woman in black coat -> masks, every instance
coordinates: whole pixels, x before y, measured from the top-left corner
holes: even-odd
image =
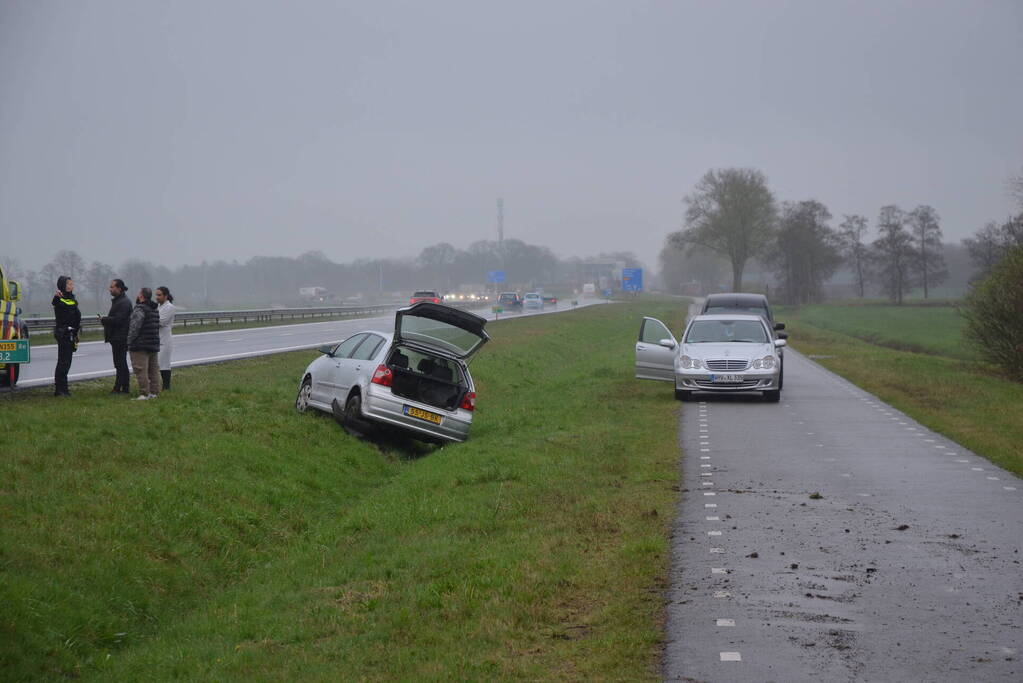
[[[70,396],[67,377],[72,361],[72,355],[77,348],[79,332],[81,323],[81,315],[75,295],[73,294],[74,284],[71,277],[62,276],[57,279],[57,290],[51,302],[54,309],[55,324],[54,333],[58,348],[58,355],[54,378],[55,396]]]

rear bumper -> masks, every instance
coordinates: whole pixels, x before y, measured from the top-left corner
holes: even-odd
[[[389,388],[374,384],[370,384],[365,393],[362,406],[364,418],[401,428],[414,434],[456,442],[465,441],[468,437],[472,421],[472,412],[461,409],[451,412],[428,405],[408,400],[394,395]],[[441,415],[442,419],[439,425],[403,414],[406,405]]]

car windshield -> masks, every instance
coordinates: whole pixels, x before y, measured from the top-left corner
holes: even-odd
[[[689,343],[716,343],[727,342],[750,343],[767,343],[766,333],[762,324],[755,320],[702,320],[694,321],[690,327],[685,342]]]

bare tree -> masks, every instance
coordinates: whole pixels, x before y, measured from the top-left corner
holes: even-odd
[[[888,205],[881,208],[878,220],[879,237],[872,243],[872,257],[877,269],[883,291],[894,302],[901,305],[905,294],[913,285],[913,276],[915,269],[915,256],[912,236],[906,228],[906,213],[894,205]]]
[[[823,283],[831,277],[842,261],[839,236],[827,225],[832,216],[827,208],[819,202],[811,200],[798,202],[787,202],[783,204],[775,244],[767,253],[767,261],[781,282],[782,298],[789,303],[801,305],[823,300]]]
[[[869,247],[864,240],[868,231],[868,221],[866,217],[856,214],[850,215],[846,214],[839,228],[838,236],[843,257],[854,273],[860,298],[864,298],[866,282],[869,276],[870,256]]]
[[[772,240],[777,212],[774,197],[768,188],[766,176],[758,170],[745,167],[708,171],[684,200],[687,205],[685,230],[672,234],[669,238],[671,244],[679,248],[698,246],[723,255],[732,263],[733,291],[740,291],[742,287],[743,271],[748,260],[762,253]]]
[[[983,279],[1002,259],[1011,248],[1018,246],[1023,246],[1023,213],[1016,217],[1008,219],[1005,223],[1000,224],[994,221],[990,221],[977,231],[972,237],[963,239],[962,242],[969,254],[971,260],[978,269],[971,280]]]
[[[114,273],[113,269],[110,265],[94,260],[85,274],[85,282],[90,292],[95,295],[97,306],[101,307],[108,289],[110,281],[116,277]]]
[[[130,299],[134,300],[134,294],[140,288],[146,286],[152,287],[155,286],[151,281],[152,264],[138,259],[129,259],[122,265],[120,277],[129,289]]]
[[[51,271],[58,277],[62,275],[66,275],[71,277],[76,280],[84,276],[86,268],[84,259],[78,253],[73,250],[59,250],[48,265],[52,266]]]
[[[1023,169],[1021,169],[1020,173],[1010,176],[1006,182],[1007,190],[1009,194],[1016,202],[1019,209],[1023,210]],[[1023,219],[1023,215],[1021,215],[1021,219]]]
[[[907,222],[913,236],[917,261],[916,265],[920,280],[924,290],[924,299],[928,298],[930,286],[943,282],[948,276],[947,268],[942,251],[942,233],[939,216],[931,206],[925,205],[920,205],[907,215]]]

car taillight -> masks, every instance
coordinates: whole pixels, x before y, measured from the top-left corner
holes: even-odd
[[[391,387],[393,383],[393,372],[385,365],[382,364],[377,367],[371,380],[372,383],[387,387]]]
[[[460,407],[465,410],[470,411],[474,411],[476,398],[476,393],[471,391],[466,393],[461,403]]]
[[[441,300],[438,298],[433,298],[431,301],[434,303],[441,303]]]

